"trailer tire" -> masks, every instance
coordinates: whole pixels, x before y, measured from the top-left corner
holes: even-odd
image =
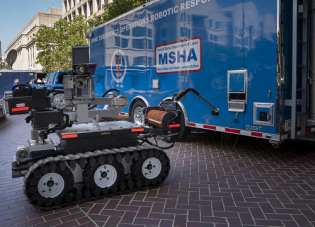
[[[142,119],[143,113],[141,116],[142,110],[142,108],[147,107],[145,103],[143,101],[139,100],[135,102],[132,107],[131,116],[131,121],[134,123],[142,125],[143,123],[143,119],[142,121],[143,117]]]

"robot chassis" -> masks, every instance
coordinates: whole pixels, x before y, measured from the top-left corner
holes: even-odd
[[[127,106],[128,102],[127,96],[119,95],[118,89],[111,89],[104,93],[102,97],[95,97],[94,88],[94,81],[91,75],[95,73],[96,64],[83,64],[73,65],[73,72],[63,77],[63,90],[53,89],[49,91],[44,88],[40,89],[32,88],[27,85],[18,85],[20,89],[13,90],[12,95],[7,95],[2,99],[5,114],[12,115],[31,113],[26,119],[27,123],[32,122],[31,138],[28,142],[28,146],[22,145],[18,147],[12,161],[12,177],[15,178],[24,176],[24,192],[29,202],[40,210],[49,210],[102,198],[160,186],[166,179],[170,170],[170,160],[166,153],[158,145],[157,138],[173,145],[179,139],[181,118],[182,112],[176,108],[176,101],[163,101],[159,107],[149,107],[143,109],[144,117],[143,125],[139,125],[126,121],[106,121],[109,119],[118,116],[121,110]],[[60,142],[55,144],[52,140],[47,137],[51,133],[55,133],[60,137]],[[97,105],[106,105],[108,109],[93,109]],[[149,138],[154,138],[156,144],[150,142]],[[110,97],[105,97],[108,93]]]

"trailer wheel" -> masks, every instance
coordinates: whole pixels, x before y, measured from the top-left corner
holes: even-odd
[[[278,143],[274,144],[276,143],[271,143],[272,147],[275,149],[279,149],[281,145],[281,143]]]
[[[143,114],[142,109],[147,106],[146,105],[144,102],[139,100],[140,101],[137,101],[133,104],[131,114],[131,121],[139,125],[142,125],[143,123]]]

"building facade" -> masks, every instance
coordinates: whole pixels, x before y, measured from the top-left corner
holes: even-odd
[[[66,19],[68,21],[72,20],[74,15],[83,15],[85,19],[89,19],[90,18],[95,14],[98,16],[104,13],[103,6],[108,4],[112,2],[114,0],[63,0],[62,9],[62,18]]]
[[[41,25],[44,25],[48,27],[53,27],[56,21],[62,18],[62,9],[60,8],[51,7],[45,12],[38,12],[24,28],[15,38],[9,45],[6,50],[4,54],[4,60],[6,60],[8,53],[12,50],[17,50],[17,58],[15,62],[12,67],[13,70],[20,70],[31,69],[42,70],[42,66],[40,64],[36,64],[36,59],[39,52],[36,47],[36,44],[32,41],[33,35],[35,35],[40,28]]]

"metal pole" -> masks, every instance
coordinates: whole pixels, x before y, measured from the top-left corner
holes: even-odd
[[[311,3],[311,29],[310,48],[310,58],[311,56],[310,63],[310,111],[309,116],[312,120],[313,119],[315,118],[315,70],[315,39],[315,1],[313,0]]]
[[[296,99],[297,91],[297,0],[293,0],[292,23],[292,95],[291,118],[291,139],[295,139],[296,135],[296,113],[297,97]]]

